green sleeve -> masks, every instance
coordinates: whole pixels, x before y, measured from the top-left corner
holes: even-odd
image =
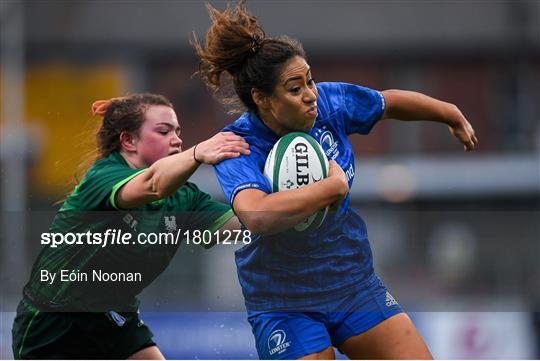
[[[195,184],[190,183],[186,185],[191,189],[191,196],[190,194],[191,204],[190,209],[191,215],[190,220],[192,225],[202,230],[208,230],[215,231],[222,227],[228,220],[234,216],[229,205],[224,203],[213,200],[211,196],[198,188]]]
[[[117,183],[112,187],[112,190],[109,197],[109,202],[111,206],[115,209],[119,210],[118,206],[116,204],[115,200],[116,194],[120,188],[132,179],[138,175],[146,170],[147,169],[142,169],[138,171],[123,179]]]
[[[188,227],[193,230],[197,229],[202,231],[207,230],[214,232],[221,228],[221,227],[235,215],[229,205],[224,203],[213,200],[210,195],[200,190],[195,184],[188,182],[184,187],[189,193],[188,200],[189,198],[189,222]]]
[[[117,209],[114,200],[116,193],[120,187],[144,170],[139,170],[131,169],[126,165],[109,162],[101,165],[99,160],[87,173],[82,181],[77,185],[72,193],[67,199],[63,206],[64,210],[74,209],[77,210],[112,210]]]

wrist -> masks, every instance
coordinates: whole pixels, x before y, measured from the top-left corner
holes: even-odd
[[[199,165],[203,163],[203,162],[198,159],[196,155],[197,146],[200,144],[196,144],[193,148],[193,158],[195,162]]]
[[[444,123],[451,127],[454,127],[460,125],[462,120],[460,114],[461,114],[457,106],[451,103],[445,103],[445,108],[443,114],[443,119]]]

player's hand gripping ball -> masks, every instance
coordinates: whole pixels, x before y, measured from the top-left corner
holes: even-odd
[[[264,173],[269,180],[272,187],[273,192],[285,191],[295,189],[320,181],[328,176],[329,166],[328,160],[322,148],[315,139],[306,133],[294,132],[281,137],[271,150],[265,164]],[[322,209],[294,227],[295,231],[309,231],[317,229],[322,223],[328,211],[328,207]]]

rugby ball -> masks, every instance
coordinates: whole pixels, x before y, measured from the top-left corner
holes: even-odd
[[[328,160],[322,148],[316,140],[306,133],[298,132],[294,132],[281,137],[273,147],[268,156],[265,164],[264,173],[269,180],[272,187],[272,191],[276,192],[296,189],[320,181],[328,176],[329,166]],[[295,231],[309,231],[317,229],[322,223],[328,211],[328,207],[322,209],[294,227]]]

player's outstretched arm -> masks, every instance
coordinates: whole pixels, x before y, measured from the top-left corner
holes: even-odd
[[[289,229],[326,206],[338,203],[344,199],[349,191],[347,179],[341,167],[334,161],[330,161],[329,177],[320,181],[297,189],[268,194],[256,189],[247,189],[239,192],[235,197],[233,207],[236,213],[244,225],[254,234],[274,234]]]
[[[126,183],[116,194],[115,202],[118,207],[124,209],[131,209],[171,195],[187,181],[200,164],[216,164],[225,159],[237,157],[241,154],[249,155],[249,146],[241,137],[229,132],[217,134],[211,138],[183,152],[165,157],[155,162],[146,170]]]
[[[386,106],[382,119],[386,119],[390,118],[407,121],[414,120],[427,120],[439,122],[448,125],[450,131],[464,146],[464,151],[469,151],[474,150],[478,142],[473,128],[456,105],[438,100],[417,92],[398,90],[386,90],[381,92],[385,98]]]

